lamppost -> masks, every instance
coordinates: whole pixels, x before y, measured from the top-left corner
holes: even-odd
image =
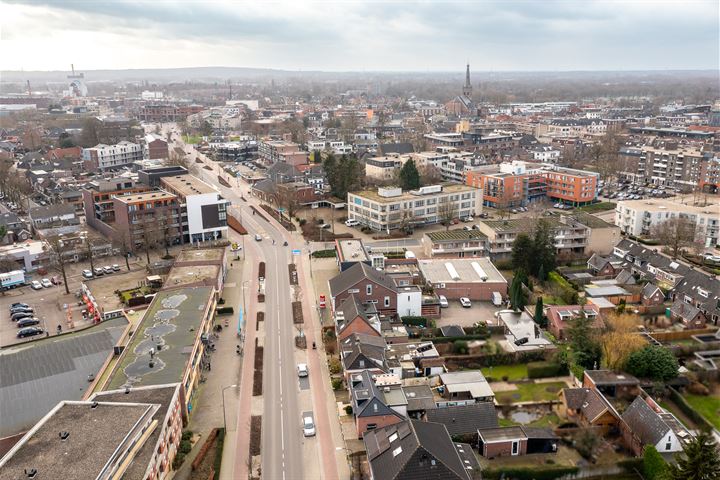
[[[223,413],[223,423],[226,434],[227,434],[226,416],[225,405],[225,399],[224,395],[226,390],[230,388],[235,388],[239,385],[235,384],[232,384],[234,385],[227,386],[222,389],[222,393]]]

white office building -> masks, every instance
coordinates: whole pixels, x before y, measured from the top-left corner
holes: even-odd
[[[143,160],[143,149],[142,145],[137,144],[121,140],[118,144],[112,145],[99,144],[94,147],[83,149],[82,156],[86,169],[108,170],[123,167],[132,163]]]

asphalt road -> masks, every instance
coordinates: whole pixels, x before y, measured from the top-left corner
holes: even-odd
[[[275,226],[252,214],[248,204],[240,198],[238,189],[228,189],[217,182],[218,173],[235,185],[236,183],[212,161],[200,153],[192,153],[191,158],[200,157],[213,171],[200,168],[198,174],[203,180],[217,187],[225,198],[233,204],[233,210],[241,214],[243,222],[249,233],[246,238],[246,253],[249,261],[266,261],[265,302],[265,324],[263,380],[262,465],[262,477],[281,480],[305,478],[303,464],[307,453],[304,447],[305,439],[302,433],[301,420],[301,408],[299,404],[300,385],[297,378],[294,339],[296,330],[293,324],[291,308],[292,295],[289,282],[288,265],[291,261],[290,248],[282,246],[286,232],[277,230]],[[263,239],[250,250],[247,246],[258,233]],[[249,250],[260,251],[260,259],[249,254]],[[178,142],[176,135],[172,140],[186,151],[186,146]],[[249,301],[255,297],[250,293]],[[237,452],[240,456],[246,452]]]

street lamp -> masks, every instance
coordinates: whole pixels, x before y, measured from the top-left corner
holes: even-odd
[[[222,393],[223,413],[223,422],[225,433],[227,434],[226,416],[225,405],[225,399],[224,395],[225,391],[226,390],[230,388],[235,388],[239,385],[236,384],[232,384],[234,385],[227,386],[222,389]]]

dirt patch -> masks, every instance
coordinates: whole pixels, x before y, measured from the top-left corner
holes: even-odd
[[[315,223],[309,221],[300,227],[304,238],[309,241],[317,241],[328,242],[336,240],[334,239],[351,238],[355,237],[350,233],[342,233],[334,234],[330,229],[322,229]]]
[[[298,285],[298,280],[296,266],[295,264],[289,264],[288,266],[290,282],[291,285]]]
[[[293,324],[300,324],[304,323],[302,308],[302,302],[298,301],[292,302]]]
[[[306,349],[307,347],[307,340],[305,336],[301,336],[296,336],[295,338],[295,342],[296,348],[302,349]]]
[[[258,345],[258,340],[256,337],[255,346],[254,368],[253,383],[253,396],[258,396],[262,395],[263,389],[262,383],[263,379],[263,375],[262,373],[263,367],[263,356],[264,348]]]
[[[261,451],[261,438],[262,416],[251,416],[251,427],[249,447],[249,453],[250,457],[260,455]]]
[[[274,218],[278,219],[279,223],[288,231],[295,231],[296,229],[295,225],[290,221],[284,215],[280,215],[279,211],[269,205],[265,204],[261,205],[261,207],[264,210]]]
[[[256,323],[256,330],[259,331],[259,323],[262,321],[264,321],[264,312],[257,312]]]

